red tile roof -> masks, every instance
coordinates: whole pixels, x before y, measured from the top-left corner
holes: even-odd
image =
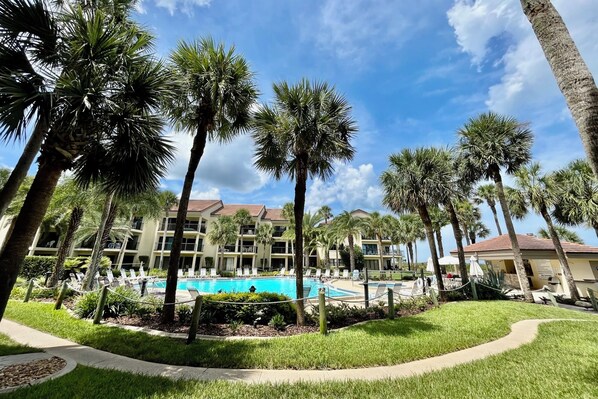
[[[221,200],[189,200],[188,209],[189,212],[201,212],[219,203],[222,204]],[[172,211],[176,211],[178,210],[178,206],[174,206],[171,210]]]
[[[275,208],[266,208],[266,212],[263,218],[267,220],[276,221],[287,221],[289,220],[282,215],[283,209]]]
[[[464,247],[464,252],[487,252],[511,250],[512,248],[510,240],[507,234],[486,240]],[[521,251],[555,251],[554,246],[551,239],[544,239],[528,235],[518,234],[517,237]],[[587,253],[598,254],[598,247],[594,247],[585,245],[561,241],[563,248],[566,253]],[[456,253],[455,249],[450,253]]]
[[[229,204],[225,205],[216,211],[212,213],[212,215],[227,216],[233,216],[237,210],[242,209],[247,209],[252,217],[258,217],[263,210],[265,210],[265,205],[258,205],[236,204]]]

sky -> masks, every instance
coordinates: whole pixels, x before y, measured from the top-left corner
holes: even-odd
[[[308,183],[306,206],[309,211],[328,204],[335,213],[358,208],[389,213],[383,206],[379,176],[388,166],[388,156],[406,147],[435,146],[452,147],[456,141],[456,131],[470,118],[489,110],[513,116],[523,122],[529,122],[535,136],[533,155],[547,172],[563,167],[570,161],[585,156],[577,130],[529,23],[523,14],[519,0],[419,0],[416,7],[411,1],[353,0],[142,0],[134,17],[155,35],[157,56],[165,59],[180,40],[188,41],[207,36],[231,46],[244,56],[254,72],[262,104],[272,101],[272,83],[283,81],[293,83],[303,78],[329,82],[348,99],[359,128],[354,143],[356,154],[351,163],[335,165],[335,174],[327,181],[315,180]],[[293,183],[286,180],[277,181],[253,168],[253,142],[246,134],[223,146],[209,143],[196,174],[192,198],[220,198],[226,203],[264,204],[269,207],[279,207],[293,199]],[[598,76],[598,11],[595,0],[553,0],[594,76]],[[180,194],[193,137],[169,128],[165,130],[177,146],[177,156],[162,186]],[[10,167],[16,163],[23,144],[17,143],[0,147],[0,165]],[[539,216],[531,215],[514,225],[519,233],[534,233],[545,224]],[[594,232],[579,227],[578,232],[588,245],[598,245]],[[483,221],[496,236],[496,229],[489,209],[482,204]],[[443,228],[445,248],[455,249],[451,228]],[[426,243],[420,243],[420,261],[425,261],[429,253]]]

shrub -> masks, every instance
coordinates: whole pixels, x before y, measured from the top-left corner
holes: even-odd
[[[64,267],[66,270],[70,270],[74,269],[83,270],[88,268],[91,258],[92,257],[81,256],[68,258],[65,261]],[[99,264],[100,271],[106,270],[107,268],[111,267],[112,263],[109,257],[103,256],[100,261],[100,266]]]
[[[218,274],[222,277],[231,278],[235,277],[235,276],[234,272],[228,271],[219,271]]]
[[[210,301],[229,302],[244,302],[248,303],[275,302],[290,300],[287,296],[274,293],[261,292],[263,293],[231,293],[213,294],[204,296],[204,300],[201,312],[201,321],[205,323],[229,323],[235,320],[239,320],[247,324],[265,324],[277,313],[281,315],[287,323],[295,320],[296,316],[296,312],[295,305],[290,302],[271,304],[249,305],[230,305],[223,303],[216,303]]]
[[[46,273],[51,272],[53,267],[56,262],[56,256],[26,256],[22,264],[19,275],[29,280],[35,278],[45,277]]]
[[[283,316],[277,313],[270,320],[268,324],[271,327],[279,331],[285,330],[286,324]]]
[[[183,304],[178,306],[177,307],[176,311],[177,313],[178,319],[181,324],[185,324],[190,323],[192,315],[192,309],[189,305]]]
[[[238,320],[234,320],[229,323],[229,327],[232,333],[234,334],[243,326],[243,322]]]
[[[167,272],[169,272],[165,269],[164,269],[153,268],[149,270],[148,275],[150,276],[154,276],[158,278],[166,278],[167,276]]]
[[[375,305],[365,308],[356,306],[352,306],[345,303],[342,303],[338,305],[326,305],[327,319],[328,323],[332,326],[343,326],[362,321],[383,318],[386,316],[386,312],[381,306]],[[319,319],[319,307],[314,306],[312,310],[315,317]]]
[[[416,279],[415,275],[407,274],[408,275],[403,275],[401,276],[401,280],[406,281],[412,281]]]
[[[141,300],[139,294],[135,291],[126,287],[116,287],[113,292],[109,290],[104,310],[104,318],[113,317],[117,317],[125,315],[134,315],[139,311],[140,305],[137,301]],[[93,291],[85,294],[80,297],[75,304],[74,313],[81,318],[90,318],[94,315],[99,297],[99,291]]]
[[[400,312],[400,311],[409,312],[425,311],[432,303],[431,298],[427,296],[421,296],[419,297],[415,297],[403,300],[402,299],[399,303],[395,303],[395,311]]]
[[[494,270],[490,269],[483,278],[476,281],[476,291],[479,300],[504,300],[508,299],[508,293],[512,290],[505,287],[504,280],[505,276],[503,271],[495,272]],[[468,285],[465,289],[468,296],[473,297],[471,285]]]

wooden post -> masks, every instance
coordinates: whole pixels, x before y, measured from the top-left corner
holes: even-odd
[[[421,275],[422,283],[423,288],[422,291],[424,295],[426,294],[427,282],[425,278],[424,271],[422,267],[421,271]]]
[[[478,300],[478,296],[477,292],[476,283],[474,279],[470,279],[470,280],[472,291],[473,300]]]
[[[63,281],[62,287],[60,292],[56,300],[54,308],[55,310],[59,310],[61,308],[63,301],[66,296],[66,295],[68,288],[67,281]]]
[[[392,288],[388,288],[388,318],[392,320],[393,319],[395,318],[394,303],[394,292]]]
[[[429,289],[429,290],[432,301],[434,305],[434,306],[438,307],[439,306],[438,299],[436,293],[436,291],[432,288]]]
[[[197,331],[199,325],[200,315],[202,304],[202,296],[198,295],[195,299],[195,303],[192,314],[191,324],[189,329],[188,338],[186,344],[190,344],[196,339]]]
[[[28,284],[27,290],[23,301],[24,303],[28,302],[31,296],[34,285],[34,281],[35,280],[31,279]]]
[[[146,295],[147,285],[147,279],[144,278],[141,283],[141,285],[140,296],[143,297]]]
[[[94,317],[93,324],[100,324],[101,321],[103,316],[104,308],[104,307],[106,303],[108,292],[108,286],[104,284],[101,289],[99,297],[95,315]]]
[[[321,289],[320,287],[318,296],[319,298],[319,313],[320,333],[326,336],[327,332],[327,317],[326,310],[325,291],[322,287]]]
[[[552,293],[553,292],[547,291],[547,295],[548,295],[553,306],[558,307],[558,301],[557,303],[556,299]]]
[[[364,271],[365,275],[364,280],[363,286],[364,284],[364,294],[365,304],[365,308],[368,308],[369,306],[369,286],[368,271],[367,267],[364,266]]]
[[[593,309],[596,311],[598,311],[598,302],[595,295],[594,290],[590,288],[587,289],[588,295],[592,304]]]

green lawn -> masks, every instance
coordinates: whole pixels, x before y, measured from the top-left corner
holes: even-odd
[[[344,368],[383,365],[391,365],[442,354],[477,345],[506,335],[510,330],[510,325],[519,320],[537,318],[591,318],[591,315],[545,306],[504,301],[472,302],[455,303],[411,317],[367,323],[325,336],[310,334],[272,340],[206,341],[200,340],[191,345],[185,345],[183,340],[159,337],[107,326],[95,326],[88,322],[71,317],[66,311],[52,311],[52,304],[37,303],[33,302],[27,304],[11,301],[6,312],[6,317],[30,326],[89,346],[134,358],[163,363],[211,367],[301,369]]]
[[[27,353],[35,352],[39,352],[40,350],[23,345],[17,343],[4,334],[0,334],[0,356],[13,355]]]
[[[216,382],[173,381],[163,378],[143,377],[120,372],[81,367],[66,376],[56,380],[12,393],[10,399],[41,398],[78,398],[93,399],[116,397],[120,399],[137,398],[161,399],[190,398],[228,399],[241,397],[245,399],[262,398],[306,399],[313,398],[407,398],[411,399],[448,398],[512,398],[527,399],[544,398],[581,399],[598,398],[598,342],[594,337],[598,326],[596,322],[555,322],[540,326],[540,335],[533,343],[491,358],[409,379],[366,382],[353,381],[329,383],[272,384],[249,385],[238,383]]]

